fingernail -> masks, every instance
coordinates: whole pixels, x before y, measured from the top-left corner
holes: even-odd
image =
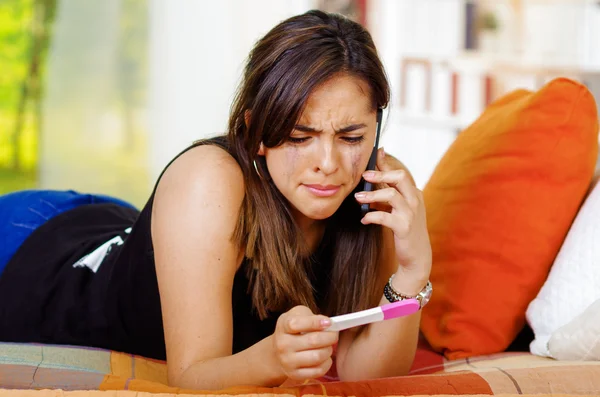
[[[373,178],[375,176],[375,172],[371,171],[367,171],[363,173],[363,177],[368,178]]]
[[[366,193],[362,192],[357,192],[356,194],[355,192],[355,197],[358,198],[364,198],[366,197]]]
[[[331,324],[331,320],[329,319],[322,319],[320,322],[321,326],[324,327],[329,327]]]
[[[382,146],[379,150],[379,155],[381,158],[385,157],[385,152],[383,147]]]

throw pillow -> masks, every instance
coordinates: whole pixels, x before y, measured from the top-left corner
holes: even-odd
[[[535,335],[535,340],[530,344],[530,349],[533,354],[543,356],[551,356],[548,346],[549,338],[560,328],[571,322],[580,315],[595,301],[600,300],[600,185],[596,184],[579,211],[558,254],[547,279],[536,298],[530,304],[526,313],[527,319]]]
[[[550,356],[559,360],[584,361],[596,361],[600,360],[600,300],[597,300],[584,311],[570,322],[565,325],[554,332],[549,339],[548,346]]]
[[[574,81],[561,78],[553,80],[537,91],[517,90],[492,103],[475,122],[461,133],[438,164],[424,189],[429,229],[433,251],[433,264],[431,276],[434,292],[431,300],[422,313],[422,332],[433,348],[451,359],[494,353],[505,350],[525,324],[525,310],[542,286],[592,179],[598,151],[598,117],[594,99],[586,87]]]

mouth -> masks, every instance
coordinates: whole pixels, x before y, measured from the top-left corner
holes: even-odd
[[[316,196],[321,197],[329,197],[335,195],[340,189],[340,185],[329,185],[309,184],[303,184],[310,192]]]

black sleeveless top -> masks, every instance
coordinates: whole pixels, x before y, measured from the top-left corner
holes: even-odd
[[[56,216],[36,230],[24,243],[10,260],[0,278],[0,342],[30,342],[86,346],[104,348],[164,360],[166,355],[162,318],[150,226],[154,191],[141,212],[114,204],[91,204],[78,207]],[[273,333],[279,313],[271,313],[267,319],[261,321],[253,307],[248,290],[247,268],[251,264],[245,259],[235,276],[232,293],[233,329],[233,353],[243,350]],[[329,277],[330,249],[320,248],[315,256],[312,278],[318,304],[322,302]],[[84,266],[73,267],[78,260],[117,236],[122,240],[122,244],[113,244],[96,271]],[[206,141],[227,149],[225,137],[219,137]]]

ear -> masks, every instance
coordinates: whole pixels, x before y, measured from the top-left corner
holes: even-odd
[[[261,156],[264,156],[265,154],[265,148],[263,143],[261,141],[258,152],[257,154]]]
[[[251,120],[251,112],[250,110],[246,110],[244,113],[244,117],[246,128],[248,128]]]

